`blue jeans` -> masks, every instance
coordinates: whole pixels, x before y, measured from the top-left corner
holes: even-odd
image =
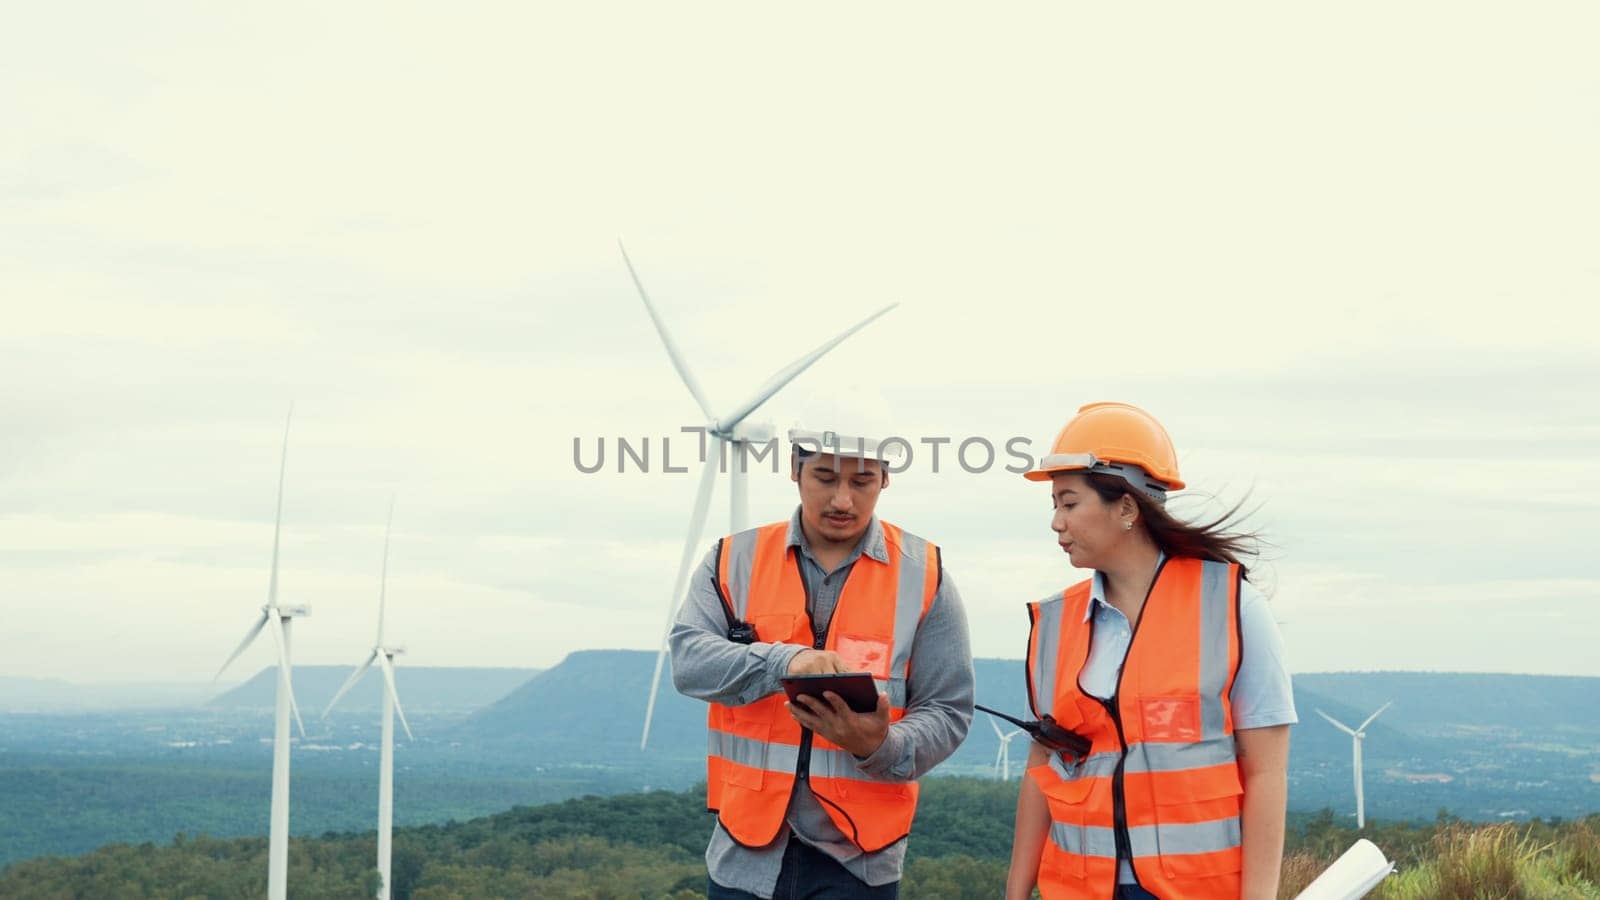
[[[871,887],[857,879],[833,858],[795,838],[791,837],[786,848],[773,900],[897,900],[899,883]],[[758,900],[757,895],[725,887],[708,880],[708,900]]]
[[[1160,900],[1156,896],[1138,885],[1119,885],[1117,889],[1116,900]]]

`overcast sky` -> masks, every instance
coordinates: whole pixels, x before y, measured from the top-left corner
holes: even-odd
[[[1600,508],[1600,368],[1593,305],[1600,292],[1600,17],[1591,3],[1149,7],[697,4],[427,7],[405,4],[57,4],[18,8],[0,39],[0,377],[0,675],[172,681],[210,677],[264,602],[283,416],[294,403],[284,504],[282,599],[314,608],[294,632],[297,662],[355,664],[371,642],[386,507],[396,497],[388,619],[411,664],[549,666],[577,647],[655,647],[686,527],[695,475],[659,472],[660,439],[703,419],[671,367],[615,249],[620,235],[715,408],[733,406],[779,367],[889,301],[901,306],[829,355],[758,414],[781,429],[841,393],[903,436],[1048,440],[1081,403],[1114,398],[1144,405],[1169,427],[1200,511],[1247,497],[1274,548],[1256,576],[1272,593],[1294,669],[1482,670],[1600,675],[1600,597],[1592,535]],[[1076,580],[1048,530],[1048,491],[999,468],[975,475],[918,456],[881,499],[882,514],[942,544],[982,656],[1022,655],[1027,602]],[[795,499],[786,475],[752,477],[752,520],[786,518]],[[652,439],[654,472],[615,472],[614,440]],[[573,438],[610,443],[607,469],[587,476],[573,465]],[[728,528],[724,488],[702,545]],[[264,642],[240,662],[241,676],[271,660]]]

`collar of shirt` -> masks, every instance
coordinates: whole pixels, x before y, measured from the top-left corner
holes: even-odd
[[[1117,611],[1105,599],[1105,590],[1103,574],[1097,569],[1092,576],[1090,597],[1084,608],[1083,621],[1086,623],[1090,621],[1098,606],[1108,610]],[[1158,573],[1166,557],[1164,552],[1158,552],[1157,569]]]
[[[854,563],[863,553],[880,563],[889,564],[883,528],[875,514],[869,521],[868,527],[852,553],[841,563],[839,568],[844,568]],[[810,562],[817,563],[804,534],[801,519],[801,509],[797,507],[790,519],[785,546],[797,548]]]

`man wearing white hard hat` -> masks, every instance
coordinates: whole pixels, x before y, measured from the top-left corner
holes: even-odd
[[[681,693],[709,702],[708,806],[719,815],[707,854],[710,898],[895,898],[917,799],[916,780],[954,752],[966,735],[973,712],[974,680],[965,612],[936,545],[877,517],[875,510],[903,441],[824,428],[790,430],[791,479],[797,484],[801,502],[789,519],[721,538],[697,571],[670,637],[674,684]],[[878,690],[876,710],[855,713],[837,693],[788,700],[779,681],[786,676],[869,672]]]

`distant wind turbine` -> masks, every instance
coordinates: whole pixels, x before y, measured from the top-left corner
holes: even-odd
[[[278,601],[278,572],[284,481],[289,430],[293,410],[292,405],[286,420],[280,465],[271,567],[267,603],[261,607],[261,616],[214,676],[213,683],[265,628],[271,634],[277,654],[277,677],[269,842],[268,900],[286,900],[289,805],[289,718],[291,710],[302,737],[305,731],[292,691],[290,627],[293,619],[309,616],[310,608],[305,605],[282,606]]]
[[[720,460],[729,460],[731,534],[745,530],[748,519],[748,502],[745,465],[747,444],[768,442],[774,434],[771,424],[745,422],[756,409],[838,344],[899,304],[890,304],[776,372],[747,399],[723,416],[717,416],[690,370],[687,359],[676,344],[649,297],[620,240],[619,247],[632,280],[678,374],[707,419],[705,434],[711,440],[702,445],[706,452],[677,578],[668,604],[667,617],[652,678],[640,745],[642,750],[647,743],[670,631],[697,553]]]
[[[409,740],[414,738],[401,708],[396,689],[393,662],[394,656],[404,653],[404,647],[386,645],[384,641],[384,622],[387,562],[393,506],[391,502],[385,533],[383,560],[381,572],[377,635],[370,654],[337,691],[321,717],[326,718],[334,706],[364,675],[374,662],[378,663],[384,679],[382,705],[382,741],[380,753],[380,774],[377,837],[377,865],[380,875],[377,900],[386,900],[390,897],[392,834],[394,717],[397,712]]]
[[[1009,781],[1009,744],[1012,739],[1025,732],[1019,728],[1008,733],[1003,731],[995,720],[991,717],[989,721],[999,739],[1000,743],[994,768],[997,775],[1004,781]]]
[[[1364,807],[1362,750],[1367,726],[1393,703],[1386,703],[1364,721],[1356,729],[1352,729],[1338,721],[1320,709],[1315,710],[1318,714],[1342,731],[1352,736],[1353,772],[1356,802],[1356,815],[1358,822],[1358,830],[1364,829]]]

